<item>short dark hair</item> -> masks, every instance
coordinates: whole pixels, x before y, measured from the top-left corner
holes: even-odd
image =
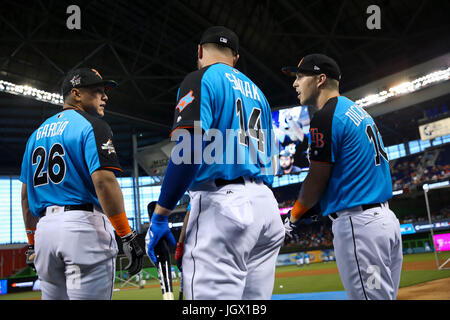
[[[66,92],[63,97],[63,101],[66,102],[66,101],[69,97],[70,95],[71,97],[71,90],[67,92]]]
[[[213,48],[223,53],[227,54],[231,52],[231,53],[234,57],[237,56],[237,52],[226,46],[216,43],[209,42],[201,45],[202,46],[206,48]]]

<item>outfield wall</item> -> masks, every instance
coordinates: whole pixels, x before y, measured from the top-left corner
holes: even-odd
[[[334,249],[327,249],[325,250],[320,250],[306,251],[289,253],[279,254],[277,258],[276,265],[277,266],[289,265],[293,265],[297,264],[297,260],[303,259],[303,265],[308,263],[306,259],[308,256],[309,260],[309,263],[315,263],[329,261],[335,261]]]

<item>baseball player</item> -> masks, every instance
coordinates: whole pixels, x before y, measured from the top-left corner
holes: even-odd
[[[322,257],[322,261],[325,263],[327,263],[329,260],[328,252],[327,251],[323,251]]]
[[[304,263],[304,258],[303,253],[299,253],[298,258],[296,261],[296,265],[299,267],[302,267]]]
[[[309,255],[306,251],[304,254],[304,260],[306,265],[309,266],[310,260]]]
[[[147,236],[147,250],[151,260],[156,261],[153,248],[163,236],[175,246],[175,242],[168,226],[168,216],[185,191],[189,188],[191,210],[188,219],[182,264],[185,299],[230,299],[270,299],[273,291],[276,258],[284,238],[283,224],[279,213],[276,199],[267,185],[271,185],[274,171],[272,158],[274,151],[274,141],[270,106],[260,89],[247,77],[234,67],[238,59],[238,38],[235,33],[225,27],[218,26],[207,29],[203,34],[198,47],[198,70],[188,74],[181,84],[178,94],[178,103],[175,110],[172,136],[183,135],[174,148],[165,175],[159,200]],[[184,139],[195,142],[189,144],[189,150],[183,149],[183,154],[188,160],[175,164],[177,146],[183,143]],[[215,161],[208,161],[205,154],[210,151],[215,157]],[[201,142],[195,147],[196,139]],[[212,152],[212,146],[218,147]]]
[[[64,105],[62,111],[44,121],[40,126],[29,138],[23,158],[20,180],[22,184],[22,206],[24,221],[29,242],[29,249],[27,253],[27,264],[34,266],[41,282],[42,299],[60,300],[71,299],[111,299],[115,276],[115,263],[118,250],[113,228],[122,239],[124,252],[130,260],[127,269],[132,276],[141,270],[144,252],[137,243],[136,232],[131,230],[125,213],[122,193],[114,174],[115,171],[122,171],[118,161],[111,130],[107,123],[102,119],[108,98],[104,90],[117,86],[114,81],[104,80],[95,69],[82,68],[70,72],[62,82],[62,93],[64,97]]]
[[[336,62],[329,57],[321,54],[312,54],[304,57],[296,67],[286,67],[283,71],[295,73],[296,78],[293,84],[301,104],[308,106],[312,116],[310,128],[310,169],[289,217],[285,224],[286,232],[289,237],[295,231],[300,217],[319,201],[322,214],[333,220],[334,249],[340,276],[349,298],[354,299],[395,299],[398,289],[402,264],[402,246],[399,222],[395,215],[389,208],[388,201],[392,196],[392,189],[388,158],[380,134],[374,121],[368,113],[348,98],[339,95],[340,70]]]

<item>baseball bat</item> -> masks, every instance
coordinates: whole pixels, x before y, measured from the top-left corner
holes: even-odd
[[[179,272],[180,280],[179,295],[179,300],[183,300],[183,277],[182,272]]]
[[[170,254],[169,247],[167,242],[163,237],[156,245],[154,250],[157,260],[157,270],[163,297],[163,300],[174,300],[174,296],[173,292],[171,267]],[[153,201],[148,204],[148,209],[149,219],[151,220],[152,215],[156,206],[157,201]]]

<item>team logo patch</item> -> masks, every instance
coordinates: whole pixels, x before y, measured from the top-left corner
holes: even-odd
[[[116,153],[111,139],[109,139],[106,143],[102,144],[102,150],[108,150],[108,154],[115,153]]]
[[[311,140],[313,145],[314,143],[316,148],[321,148],[324,146],[324,142],[323,140],[324,136],[323,134],[319,132],[317,128],[311,128],[310,130]]]
[[[75,75],[70,81],[73,87],[75,87],[75,86],[80,84],[81,83],[81,79],[80,75]]]
[[[195,97],[193,96],[193,92],[192,90],[182,98],[179,101],[176,107],[179,111],[180,113],[184,109],[195,100]]]

